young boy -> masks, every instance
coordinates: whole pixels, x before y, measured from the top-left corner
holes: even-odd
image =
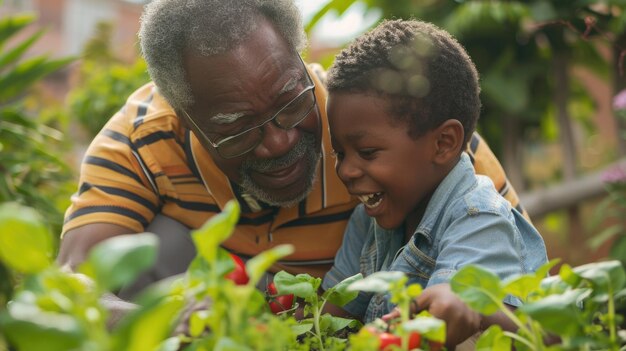
[[[337,56],[328,76],[329,96],[327,106],[332,144],[336,154],[336,171],[349,191],[363,202],[354,211],[333,267],[324,277],[323,288],[327,289],[345,278],[360,272],[366,276],[380,270],[401,271],[408,275],[410,283],[419,283],[426,289],[416,302],[420,309],[427,309],[448,323],[448,346],[453,346],[492,323],[507,324],[497,316],[483,317],[472,311],[451,292],[448,281],[460,267],[470,264],[476,264],[491,270],[502,278],[533,271],[547,261],[545,245],[536,229],[498,193],[489,178],[475,174],[469,156],[464,151],[476,125],[480,110],[478,75],[474,65],[462,46],[446,32],[431,24],[413,20],[393,20],[384,22],[359,38]],[[391,312],[393,307],[387,296],[362,293],[344,308],[348,313],[367,322]],[[520,302],[507,296],[506,304],[517,306]]]

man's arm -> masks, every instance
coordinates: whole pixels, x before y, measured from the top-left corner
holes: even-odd
[[[120,235],[134,233],[135,231],[125,227],[113,224],[103,223],[96,223],[86,225],[67,231],[63,237],[60,246],[59,253],[57,257],[57,263],[74,271],[88,256],[89,251],[97,244],[109,238]]]
[[[61,242],[59,253],[57,257],[57,263],[64,268],[68,268],[73,272],[87,258],[90,250],[97,244],[107,239],[118,235],[129,234],[133,233],[134,231],[125,227],[112,224],[100,223],[96,223],[79,227],[66,232]],[[111,328],[125,315],[136,308],[136,305],[120,299],[111,293],[106,293],[99,299],[102,306],[109,311],[109,316],[107,322],[107,326]],[[77,274],[81,279],[85,280],[87,284],[93,284],[88,278],[81,274]]]

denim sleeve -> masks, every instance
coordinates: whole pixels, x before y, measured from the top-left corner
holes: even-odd
[[[333,266],[325,276],[322,283],[322,288],[326,290],[334,286],[345,279],[359,273],[368,273],[360,270],[360,259],[364,245],[371,233],[368,232],[370,219],[365,213],[361,205],[359,205],[352,214],[345,231],[342,244],[335,258]],[[343,307],[344,310],[356,317],[362,318],[372,295],[360,292],[357,298]]]
[[[475,264],[496,274],[502,279],[512,276],[525,273],[523,261],[523,250],[520,235],[513,219],[501,213],[485,212],[461,215],[448,226],[439,243],[439,251],[435,268],[427,286],[448,282],[454,274],[462,267],[469,264]],[[507,296],[504,302],[514,306],[519,306],[522,302],[515,297]]]

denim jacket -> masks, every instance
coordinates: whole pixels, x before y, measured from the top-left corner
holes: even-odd
[[[402,271],[409,277],[408,284],[417,283],[424,287],[447,282],[458,269],[468,264],[475,264],[492,271],[502,279],[516,275],[532,272],[548,261],[543,239],[534,227],[497,192],[489,178],[475,174],[468,155],[463,153],[461,159],[439,185],[430,200],[422,219],[408,243],[404,241],[404,228],[389,230],[379,227],[373,218],[367,217],[362,204],[356,208],[347,226],[342,245],[335,259],[334,265],[324,278],[322,286],[326,290],[344,279],[360,272],[366,276],[378,271]],[[394,306],[389,300],[389,294],[374,295],[361,292],[357,298],[343,307],[347,312],[368,322],[389,312]],[[503,302],[519,307],[521,301],[508,295]]]

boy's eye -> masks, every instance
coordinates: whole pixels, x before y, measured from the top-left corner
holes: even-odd
[[[375,149],[362,149],[358,151],[360,157],[365,159],[369,159],[375,156],[375,153],[378,151]]]

